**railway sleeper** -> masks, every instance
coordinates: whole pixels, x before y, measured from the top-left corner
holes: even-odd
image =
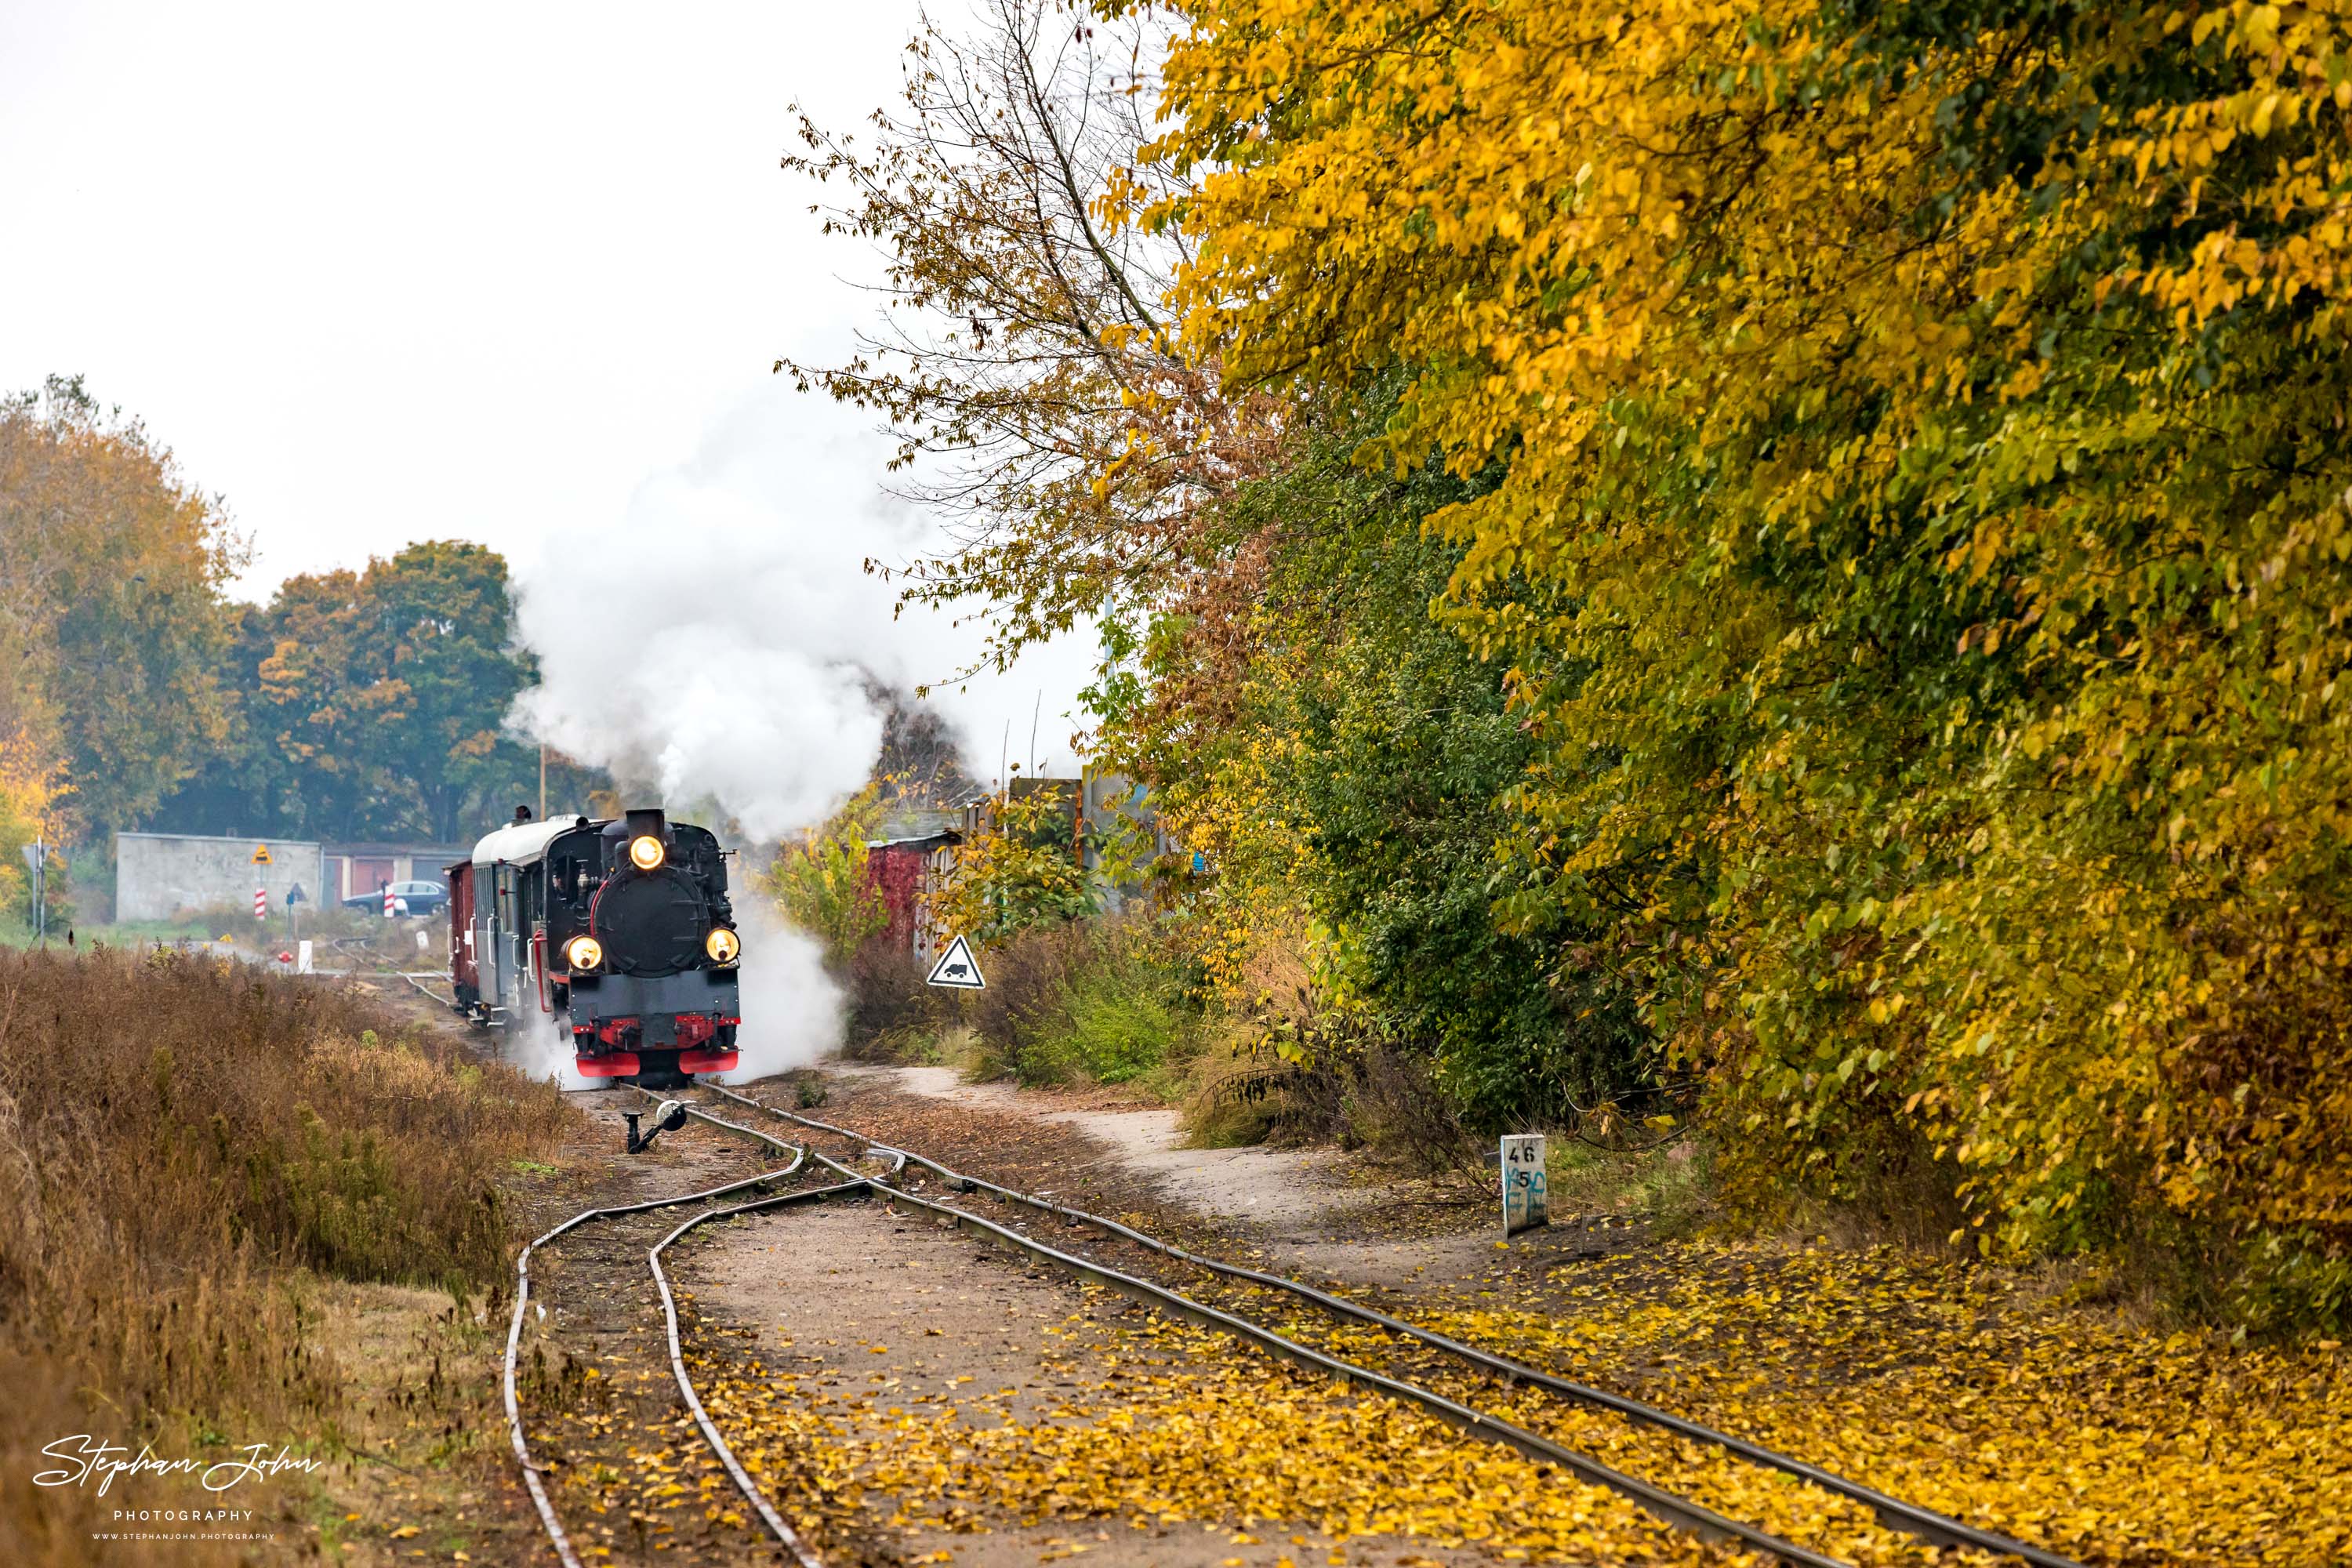
[[[1016,1205],[1062,1218],[1066,1225],[1091,1228],[1218,1275],[1283,1291],[1347,1320],[1384,1329],[1475,1366],[1507,1387],[1521,1384],[1671,1432],[1864,1504],[1884,1527],[1940,1547],[1980,1550],[2021,1559],[2039,1568],[2084,1568],[2073,1559],[1940,1514],[1788,1456],[1628,1397],[1577,1383],[1475,1347],[1288,1278],[1201,1256],[1110,1219],[958,1173],[912,1152],[895,1151],[903,1164],[913,1163],[961,1192],[985,1191],[1002,1206]],[[862,1134],[793,1113],[718,1085],[707,1086],[724,1097],[790,1121],[876,1147]],[[783,1148],[797,1147],[697,1110],[699,1118]]]

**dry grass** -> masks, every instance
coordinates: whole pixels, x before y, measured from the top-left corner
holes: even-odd
[[[1550,1139],[1547,1173],[1549,1209],[1555,1217],[1607,1215],[1646,1220],[1653,1237],[1678,1237],[1695,1233],[1715,1213],[1712,1194],[1712,1147],[1701,1139],[1686,1138],[1652,1148],[1626,1151],[1595,1148],[1568,1135]]]
[[[361,996],[312,983],[267,977],[205,955],[0,952],[0,1396],[12,1414],[0,1436],[0,1468],[26,1477],[41,1444],[75,1430],[191,1447],[232,1430],[292,1434],[331,1426],[343,1380],[300,1282],[308,1277],[438,1285],[464,1296],[499,1284],[509,1249],[508,1214],[494,1178],[510,1161],[551,1149],[573,1114],[551,1088],[468,1062],[438,1039],[398,1037]],[[85,1561],[90,1546],[75,1493],[11,1485],[0,1511],[0,1563]],[[178,1542],[163,1550],[175,1563],[202,1556]]]
[[[1184,1110],[1188,1142],[1199,1148],[1254,1142],[1334,1142],[1346,1151],[1363,1151],[1376,1161],[1412,1178],[1481,1181],[1482,1152],[1490,1145],[1465,1127],[1426,1059],[1374,1037],[1302,1030],[1309,1063],[1297,1065],[1276,1057],[1256,1026],[1236,1021],[1228,1029],[1226,1049],[1204,1056]]]

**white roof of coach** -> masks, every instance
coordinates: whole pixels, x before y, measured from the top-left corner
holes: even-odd
[[[502,863],[525,864],[541,859],[552,838],[578,827],[587,826],[589,818],[573,815],[513,824],[495,831],[481,838],[473,848],[472,861],[478,865]]]

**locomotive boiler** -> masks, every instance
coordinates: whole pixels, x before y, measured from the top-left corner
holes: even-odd
[[[480,839],[468,860],[449,868],[451,981],[458,1008],[480,1022],[515,1030],[551,1025],[569,1037],[577,1071],[587,1077],[656,1088],[683,1086],[696,1074],[722,1072],[736,1066],[740,942],[727,894],[726,856],[711,833],[648,808],[604,821],[578,816],[518,821]]]

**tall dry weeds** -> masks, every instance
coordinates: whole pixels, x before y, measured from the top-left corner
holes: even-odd
[[[205,955],[0,952],[0,1397],[12,1415],[0,1427],[0,1563],[71,1562],[87,1499],[26,1486],[42,1444],[76,1429],[136,1441],[241,1429],[291,1435],[321,1429],[336,1408],[339,1371],[306,1318],[304,1276],[440,1284],[462,1293],[498,1288],[509,1252],[509,1219],[494,1177],[512,1161],[551,1149],[573,1115],[553,1088],[467,1060],[447,1041],[396,1037],[389,1017],[355,992],[263,974]]]

